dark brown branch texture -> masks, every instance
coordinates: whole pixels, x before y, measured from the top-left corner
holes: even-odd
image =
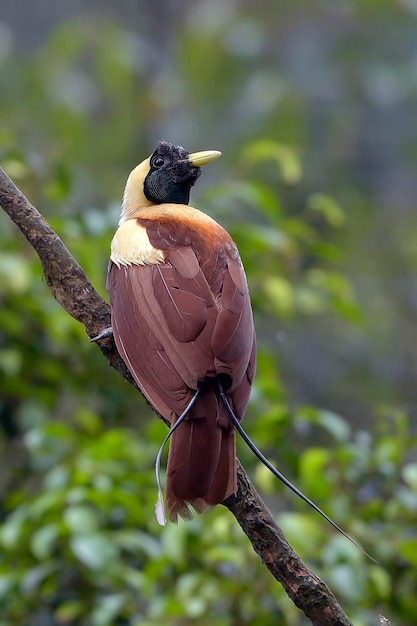
[[[329,588],[307,567],[291,547],[253,486],[242,466],[238,462],[238,493],[223,503],[235,517],[263,562],[277,580],[281,583],[289,597],[304,613],[315,626],[353,626]],[[54,297],[69,314],[83,324],[89,337],[93,338],[110,325],[110,313],[108,304],[97,293],[82,269],[61,240],[37,210],[17,188],[4,171],[0,167],[0,204],[36,251],[42,263],[46,279]],[[134,384],[110,337],[98,341],[98,346],[113,367],[130,382]]]

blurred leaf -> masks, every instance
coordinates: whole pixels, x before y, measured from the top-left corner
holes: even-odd
[[[251,181],[235,181],[212,187],[206,194],[211,202],[214,202],[223,207],[229,206],[236,203],[248,206],[263,214],[273,222],[277,222],[277,218],[281,215],[282,209],[276,194],[267,186],[262,183]]]
[[[30,514],[33,519],[38,520],[53,510],[60,510],[65,500],[65,492],[59,488],[54,490],[42,491],[34,501],[30,505]]]
[[[319,213],[324,216],[326,220],[332,227],[337,228],[342,226],[345,222],[346,218],[344,212],[335,200],[326,194],[315,193],[309,196],[307,203],[308,208],[317,213]]]
[[[4,374],[11,376],[16,376],[21,369],[22,365],[22,358],[20,353],[15,350],[11,349],[0,350],[0,370],[2,370]]]
[[[126,602],[125,594],[121,593],[116,594],[111,594],[105,597],[101,597],[97,601],[91,616],[91,626],[112,626],[117,615]]]
[[[350,284],[346,277],[336,272],[326,272],[320,269],[315,268],[307,272],[306,276],[308,285],[315,289],[317,294],[321,294],[324,303],[330,303],[341,313],[349,319],[353,321],[359,321],[361,318],[361,312]]]
[[[297,552],[301,551],[306,555],[315,553],[318,547],[318,543],[322,534],[319,526],[322,523],[314,517],[315,514],[310,511],[306,514],[286,513],[280,515],[280,525],[291,544]]]
[[[161,544],[152,536],[143,532],[126,529],[127,530],[120,530],[115,536],[115,541],[117,542],[118,546],[132,552],[142,551],[147,554],[151,558],[158,558],[161,554]]]
[[[70,480],[70,476],[68,468],[63,466],[55,466],[45,477],[44,483],[46,490],[57,491],[68,486]]]
[[[75,422],[79,424],[84,430],[90,434],[98,434],[102,429],[102,422],[99,416],[94,412],[85,407],[81,407],[77,409],[74,418]]]
[[[248,144],[244,149],[242,157],[244,161],[251,163],[261,162],[267,160],[272,160],[276,162],[281,171],[282,178],[286,184],[294,184],[300,181],[302,173],[301,164],[296,154],[294,149],[284,144],[267,139],[261,139]]]
[[[98,529],[99,525],[98,512],[94,509],[86,505],[74,505],[67,508],[64,513],[64,519],[71,533],[78,535],[79,534],[88,534],[90,535]]]
[[[348,441],[351,431],[348,422],[340,416],[332,411],[314,408],[314,407],[305,406],[298,409],[296,415],[297,425],[303,427],[304,422],[315,425],[319,425],[332,435],[336,441],[342,443]]]
[[[385,600],[388,600],[390,595],[392,591],[392,581],[388,572],[384,568],[375,566],[369,568],[369,575],[372,582],[376,589],[379,596]]]
[[[235,240],[239,243],[240,247],[244,250],[245,258],[269,251],[279,253],[290,256],[294,255],[296,248],[295,243],[282,231],[277,228],[273,228],[259,225],[253,225],[249,228],[245,226],[238,225],[233,227],[233,233]],[[250,265],[247,270],[251,271]]]
[[[19,545],[24,527],[28,512],[25,506],[21,506],[8,516],[1,529],[1,533],[0,537],[1,543],[7,550],[12,550]]]
[[[364,554],[351,542],[347,538],[336,532],[334,532],[325,549],[323,555],[324,558],[329,565],[330,571],[333,571],[334,567],[341,563],[348,564],[354,572],[366,558]],[[343,519],[343,511],[339,509],[337,512],[340,519]],[[357,539],[353,529],[351,532],[355,540]],[[343,522],[340,522],[342,528],[346,531]]]
[[[417,463],[408,463],[403,467],[402,472],[402,476],[404,480],[413,490],[417,492]]]
[[[45,186],[45,193],[49,200],[53,202],[61,202],[67,198],[71,190],[71,175],[65,162],[59,162],[55,164],[55,170],[49,181]]]
[[[254,476],[255,480],[255,484],[266,494],[271,494],[277,491],[279,483],[277,484],[278,479],[271,472],[265,465],[261,463],[257,463]],[[271,463],[276,465],[273,461],[273,459],[269,459]]]
[[[89,533],[77,535],[70,540],[71,549],[74,554],[84,565],[93,570],[100,570],[110,566],[113,560],[117,558],[117,548],[109,537],[101,533]]]
[[[54,614],[55,618],[60,625],[60,623],[64,624],[70,622],[71,622],[75,619],[82,617],[83,614],[85,614],[86,607],[84,602],[77,600],[72,600],[63,603],[55,610]]]
[[[27,290],[30,284],[31,276],[29,265],[26,260],[17,254],[11,253],[0,252],[0,293],[7,291],[22,294]]]
[[[9,592],[14,585],[15,584],[16,574],[10,572],[8,575],[0,574],[0,598],[4,598]]]
[[[344,595],[354,601],[356,601],[360,598],[364,582],[363,576],[359,575],[357,571],[348,564],[341,564],[333,566],[331,576],[332,586],[341,592],[343,590]]]
[[[412,539],[400,540],[399,545],[399,552],[413,567],[417,567],[417,537]]]
[[[269,276],[264,279],[263,286],[265,295],[275,311],[277,315],[285,317],[291,315],[294,311],[295,294],[292,285],[285,278],[278,276]]]
[[[58,524],[54,523],[40,528],[32,535],[31,542],[31,549],[36,558],[40,560],[44,560],[51,556],[55,543],[60,534],[60,530]]]
[[[302,285],[297,288],[295,292],[297,309],[302,313],[306,315],[316,315],[325,311],[327,307],[326,302],[322,295],[315,289],[311,289],[308,285]]]
[[[37,591],[39,586],[43,583],[46,578],[56,571],[57,567],[56,563],[52,562],[47,562],[27,570],[22,581],[22,590],[24,594],[31,594]]]
[[[323,498],[328,497],[331,492],[330,484],[326,476],[326,469],[330,459],[330,455],[328,451],[322,448],[315,447],[307,449],[300,457],[299,461],[301,482],[304,491],[308,493],[310,498]]]

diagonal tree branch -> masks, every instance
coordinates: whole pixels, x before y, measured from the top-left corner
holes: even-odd
[[[275,578],[281,583],[291,600],[299,607],[315,626],[353,626],[329,588],[306,566],[292,548],[251,483],[245,471],[238,461],[238,493],[223,503],[233,514],[248,537],[254,549]],[[110,313],[108,305],[95,290],[82,269],[61,240],[37,210],[17,188],[4,171],[0,167],[0,204],[24,235],[40,257],[47,282],[55,298],[70,315],[83,324],[90,338],[97,336],[102,330],[110,325]],[[98,346],[114,368],[133,384],[132,378],[117,352],[112,337],[98,341]]]

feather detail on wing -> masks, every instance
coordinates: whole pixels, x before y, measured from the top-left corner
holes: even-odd
[[[215,372],[230,375],[232,382],[230,390],[235,391],[241,384],[249,365],[250,369],[249,375],[252,382],[254,363],[250,364],[250,358],[254,350],[255,337],[252,314],[246,278],[240,258],[227,255],[227,267],[224,273],[221,306],[212,337],[212,346],[215,357]],[[243,413],[239,411],[238,416],[243,418]],[[249,397],[250,387],[247,392]]]
[[[111,299],[113,331],[118,350],[145,396],[160,414],[171,422],[184,410],[197,386],[210,372],[213,376],[213,357],[210,347],[210,338],[217,314],[217,307],[204,278],[200,276],[203,286],[200,290],[198,279],[183,279],[173,267],[167,264],[121,267],[111,265],[108,280],[108,288]]]

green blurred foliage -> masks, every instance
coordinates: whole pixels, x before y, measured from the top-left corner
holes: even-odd
[[[189,8],[177,30],[163,27],[155,42],[147,38],[140,25],[86,14],[60,23],[26,58],[2,32],[0,58],[7,71],[0,72],[0,163],[53,225],[103,296],[110,239],[117,223],[121,193],[129,169],[152,150],[154,139],[165,138],[193,149],[221,147],[225,153],[222,165],[211,165],[193,193],[193,204],[204,207],[230,230],[239,245],[249,278],[259,339],[258,372],[245,427],[269,458],[380,562],[376,566],[270,476],[240,441],[239,456],[296,550],[332,588],[357,626],[375,623],[380,612],[399,624],[410,624],[415,617],[417,542],[415,527],[417,506],[417,438],[398,390],[377,395],[383,384],[367,370],[385,351],[379,342],[402,319],[385,287],[407,258],[409,273],[417,266],[411,218],[395,226],[402,256],[392,264],[370,234],[377,207],[366,195],[354,196],[353,183],[336,177],[331,184],[316,174],[316,159],[325,170],[330,141],[351,151],[356,134],[350,87],[361,91],[365,78],[377,82],[381,94],[392,76],[394,67],[373,56],[360,76],[349,76],[349,63],[361,63],[364,52],[346,36],[343,45],[331,40],[332,52],[346,72],[347,101],[337,113],[327,110],[331,64],[322,58],[323,76],[308,87],[324,104],[330,129],[323,139],[322,110],[313,121],[296,86],[305,53],[286,44],[295,76],[293,85],[275,70],[278,54],[270,39],[300,15],[299,29],[323,15],[333,15],[333,3],[323,2],[317,13],[303,1],[283,8],[277,25],[276,8],[201,1]],[[108,367],[98,349],[89,343],[83,329],[52,300],[36,257],[5,215],[0,214],[0,454],[0,626],[90,626],[285,625],[298,626],[307,622],[262,565],[229,512],[220,507],[190,522],[159,528],[154,515],[156,492],[153,463],[166,429],[136,392]],[[365,376],[368,413],[355,417],[355,403],[335,412],[335,387],[345,384],[345,378],[328,383],[321,354],[304,341],[301,327],[325,340],[336,333],[347,353],[367,334],[378,341],[377,352],[351,373],[351,383]],[[309,369],[315,370],[327,393],[315,404],[288,365],[287,337],[298,332]],[[343,2],[346,11],[359,11],[363,24],[378,17],[380,26],[398,18],[399,30],[407,28],[400,9],[389,2]],[[380,284],[369,277],[371,263],[387,267]],[[158,25],[158,1],[146,16]],[[404,90],[413,79],[404,69]],[[169,55],[170,62],[160,65],[159,55]]]

